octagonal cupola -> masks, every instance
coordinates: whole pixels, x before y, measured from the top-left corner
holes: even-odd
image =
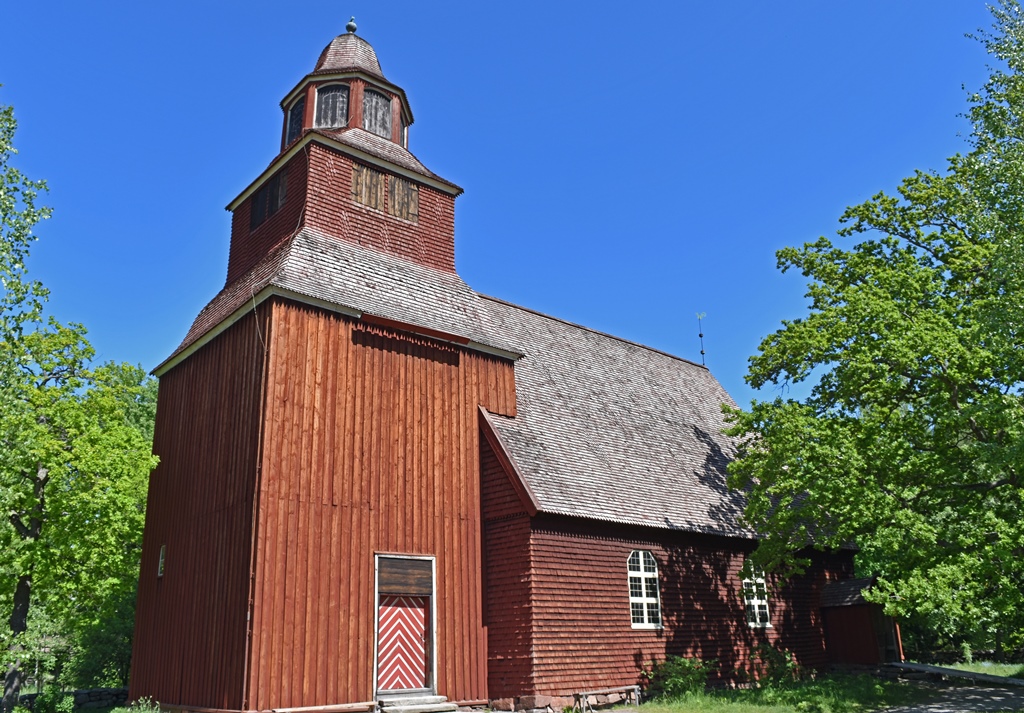
[[[323,50],[314,68],[283,100],[284,121],[281,149],[285,149],[301,137],[305,131],[313,129],[329,134],[359,128],[406,148],[408,144],[408,128],[413,119],[405,92],[385,78],[373,47],[356,33],[356,25],[353,17],[346,26],[346,33],[338,36]]]

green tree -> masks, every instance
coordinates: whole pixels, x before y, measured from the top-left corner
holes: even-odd
[[[813,383],[809,397],[753,401],[750,410],[733,412],[731,433],[741,440],[740,456],[730,467],[730,485],[749,492],[745,520],[764,536],[752,562],[781,573],[797,571],[806,563],[798,552],[812,542],[819,547],[859,546],[858,566],[881,577],[873,596],[895,614],[916,617],[949,641],[975,634],[999,645],[1010,636],[1019,644],[1024,630],[1024,408],[1024,288],[1021,268],[1024,255],[1024,23],[1018,3],[1007,0],[994,9],[994,31],[979,38],[997,63],[982,91],[969,99],[973,131],[969,153],[952,157],[944,174],[920,171],[902,181],[895,195],[881,193],[843,213],[839,237],[861,241],[843,248],[827,238],[777,252],[780,270],[799,270],[808,280],[809,312],[765,338],[750,363],[747,381],[755,387]]]
[[[45,184],[28,180],[10,164],[15,123],[10,107],[0,109],[0,330],[0,521],[0,611],[6,614],[7,626],[0,630],[0,651],[6,670],[2,709],[8,712],[16,702],[23,678],[23,663],[45,634],[71,637],[82,620],[102,614],[106,602],[121,600],[136,586],[147,476],[154,464],[151,448],[154,388],[141,369],[125,364],[92,365],[93,353],[81,325],[63,325],[42,315],[48,291],[27,276],[26,263],[35,225],[50,214],[35,203]]]

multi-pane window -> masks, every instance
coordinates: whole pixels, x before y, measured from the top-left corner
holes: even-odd
[[[364,93],[363,112],[363,125],[366,130],[377,135],[387,139],[392,139],[391,122],[391,101],[389,97],[378,92],[367,89]]]
[[[752,627],[771,627],[766,584],[763,573],[756,573],[753,577],[742,580],[742,587],[746,618],[748,625]]]
[[[297,100],[288,111],[285,145],[290,145],[302,132],[305,107],[305,99],[304,97]]]
[[[418,222],[418,188],[414,183],[395,176],[389,176],[388,197],[388,213],[396,217],[413,222]]]
[[[314,125],[319,128],[335,128],[347,126],[348,121],[349,89],[347,85],[341,84],[332,84],[318,88],[315,121]]]
[[[360,164],[354,164],[352,176],[352,199],[373,209],[383,210],[385,205],[384,195],[385,185],[385,174]]]
[[[254,229],[279,210],[285,204],[287,193],[287,174],[283,171],[276,174],[271,178],[253,195],[250,208],[250,229]]]
[[[660,600],[659,594],[657,562],[649,551],[633,550],[629,556],[628,565],[629,596],[632,626],[636,628],[657,628],[661,626]]]

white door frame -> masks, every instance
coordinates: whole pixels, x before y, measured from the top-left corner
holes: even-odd
[[[431,562],[430,622],[428,628],[429,651],[430,663],[428,674],[430,679],[425,689],[410,689],[418,691],[423,690],[436,694],[437,690],[437,638],[436,633],[437,611],[437,600],[436,557],[432,555],[420,555],[398,554],[382,552],[374,554],[374,608],[373,681],[373,700],[377,700],[379,695],[378,667],[379,663],[379,616],[380,602],[379,581],[380,559],[403,559],[426,560]]]

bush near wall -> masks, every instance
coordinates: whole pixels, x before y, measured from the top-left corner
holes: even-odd
[[[103,708],[111,708],[126,705],[128,698],[128,688],[94,688],[92,689],[82,689],[68,692],[74,699],[74,711]],[[29,694],[20,697],[20,706],[34,712],[36,699],[39,694]]]

